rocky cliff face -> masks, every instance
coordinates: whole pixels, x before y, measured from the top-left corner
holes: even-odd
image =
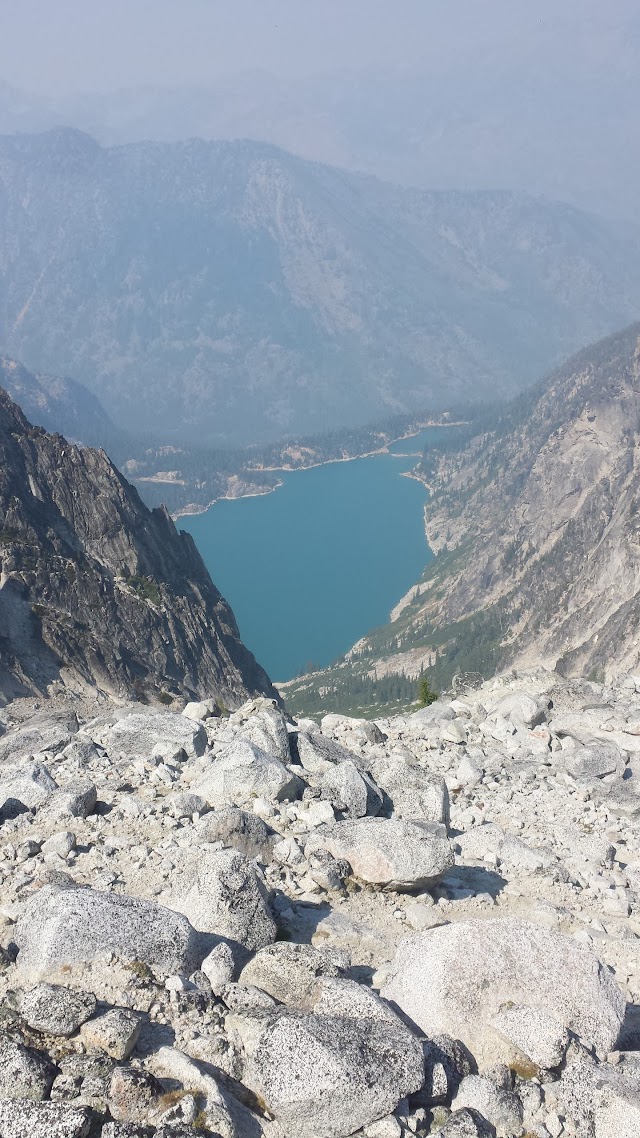
[[[141,143],[106,150],[79,131],[59,130],[39,136],[13,136],[0,139],[0,339],[4,349],[34,371],[50,370],[89,385],[118,425],[233,445],[366,423],[403,411],[446,408],[452,402],[518,390],[595,334],[604,334],[634,318],[640,301],[640,233],[632,226],[620,226],[560,204],[513,193],[431,193],[405,189],[300,159],[267,145],[248,142]]]
[[[5,695],[63,685],[76,689],[92,685],[119,696],[195,695],[220,699],[233,707],[252,693],[272,693],[268,678],[242,644],[232,612],[213,585],[190,536],[177,531],[164,509],[147,510],[134,490],[102,452],[70,445],[64,438],[30,426],[18,408],[0,388],[0,689]]]
[[[635,669],[640,661],[640,521],[637,508],[640,485],[638,450],[640,418],[640,323],[570,359],[534,396],[513,407],[498,425],[459,453],[435,464],[434,490],[427,517],[428,536],[435,550],[450,550],[448,571],[437,573],[433,586],[416,602],[411,619],[436,620],[442,627],[481,614],[490,626],[499,660],[521,663],[535,656],[571,675]]]

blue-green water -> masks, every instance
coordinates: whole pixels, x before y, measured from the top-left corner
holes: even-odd
[[[265,496],[219,501],[204,514],[180,519],[180,527],[192,533],[214,581],[235,612],[243,640],[275,681],[289,680],[311,664],[325,667],[350,648],[355,641],[388,618],[391,608],[418,578],[431,555],[424,535],[423,508],[427,492],[422,484],[401,474],[414,466],[429,429],[415,438],[392,444],[399,456],[383,455],[320,466],[309,470],[282,474],[284,486]]]

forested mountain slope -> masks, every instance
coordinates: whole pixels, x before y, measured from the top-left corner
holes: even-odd
[[[119,427],[233,445],[362,424],[411,409],[442,410],[465,399],[514,393],[595,333],[604,334],[634,318],[640,299],[640,231],[586,214],[565,205],[508,192],[457,193],[409,190],[301,159],[265,144],[241,142],[138,143],[106,150],[78,131],[59,129],[40,135],[19,135],[0,138],[0,347],[32,370],[68,375],[90,388]]]

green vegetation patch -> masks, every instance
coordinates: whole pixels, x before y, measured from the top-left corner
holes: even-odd
[[[365,718],[373,718],[401,713],[416,702],[416,680],[400,674],[374,678],[354,667],[341,666],[313,676],[303,677],[282,693],[288,710],[294,715],[320,717],[331,712]]]
[[[124,577],[125,582],[136,594],[140,599],[150,601],[155,607],[160,607],[161,603],[161,595],[159,587],[151,577],[136,575]]]
[[[418,687],[418,701],[420,709],[430,706],[438,699],[438,693],[432,688],[428,677],[423,677],[420,681]]]
[[[478,671],[486,678],[493,676],[504,656],[503,642],[510,624],[502,607],[494,605],[459,621],[437,628],[425,624],[404,647],[409,648],[420,646],[436,650],[436,664],[423,670],[418,680],[401,672],[379,677],[372,675],[374,658],[379,658],[379,644],[374,657],[368,654],[358,659],[339,663],[323,672],[303,676],[286,688],[283,694],[288,710],[298,716],[320,716],[332,712],[366,718],[386,717],[415,710],[419,706],[427,706],[437,698],[437,693],[449,690],[454,674],[467,671]],[[396,631],[395,643],[387,644],[387,652],[398,651]]]

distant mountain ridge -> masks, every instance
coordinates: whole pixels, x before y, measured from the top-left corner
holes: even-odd
[[[119,439],[121,435],[98,400],[86,387],[67,377],[54,376],[49,373],[34,375],[17,361],[0,355],[0,384],[34,425],[41,426],[50,432],[63,434],[71,440],[107,449],[111,440]]]
[[[105,93],[87,92],[49,97],[18,90],[0,80],[0,133],[36,132],[67,125],[87,132],[108,147],[147,140],[173,142],[195,137],[222,140],[249,138],[273,144],[302,157],[369,174],[389,181],[431,189],[493,189],[497,186],[558,198],[583,208],[630,219],[637,218],[640,190],[638,157],[627,141],[636,134],[639,81],[637,28],[616,28],[625,48],[613,46],[585,73],[579,48],[574,67],[549,27],[541,42],[527,41],[524,61],[510,51],[495,53],[490,63],[482,52],[461,68],[459,56],[435,68],[372,69],[284,79],[262,70],[221,77],[203,86],[166,87],[147,85]],[[549,107],[559,111],[549,131]]]
[[[190,536],[179,532],[164,509],[149,510],[103,452],[71,445],[62,437],[32,426],[0,387],[0,694],[5,697],[66,689],[76,692],[101,691],[118,698],[151,698],[170,703],[176,697],[218,698],[226,707],[235,707],[254,694],[275,695],[267,676],[241,642],[232,611],[215,588]]]
[[[513,193],[432,193],[404,189],[300,159],[263,143],[142,143],[106,150],[78,131],[56,130],[45,134],[0,138],[0,347],[32,370],[68,375],[89,387],[118,426],[233,446],[366,423],[413,409],[444,410],[451,401],[512,393],[588,338],[627,323],[640,305],[640,230],[604,221],[566,206]]]
[[[287,687],[286,697],[291,706],[313,708],[320,690],[326,703],[344,707],[348,691],[360,685],[361,707],[379,700],[376,677],[405,676],[414,687],[422,670],[436,688],[449,685],[454,671],[478,670],[489,675],[508,666],[523,667],[540,663],[565,675],[603,680],[640,669],[640,322],[580,352],[457,451],[426,454],[420,473],[433,492],[426,508],[427,538],[437,555],[420,581],[397,607],[390,622],[360,641],[340,665]]]

